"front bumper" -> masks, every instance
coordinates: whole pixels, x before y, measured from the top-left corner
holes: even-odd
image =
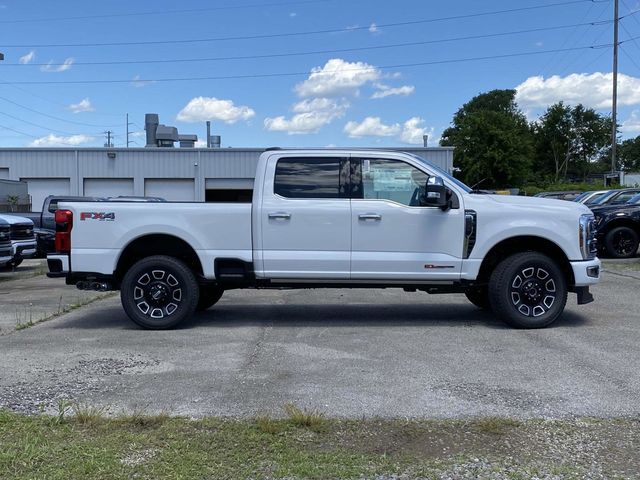
[[[0,266],[3,266],[10,262],[13,259],[12,250],[10,246],[6,247],[7,248],[1,247],[0,250]]]
[[[36,253],[37,249],[37,244],[35,238],[34,240],[20,241],[12,241],[12,255],[14,259],[25,258],[29,258],[33,257]]]
[[[599,282],[601,273],[601,261],[597,258],[592,260],[582,261],[574,261],[570,262],[572,268],[575,281],[573,286],[577,287],[594,285]]]

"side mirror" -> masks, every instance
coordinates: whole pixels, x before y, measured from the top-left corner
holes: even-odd
[[[440,208],[444,210],[448,207],[449,203],[447,196],[446,188],[441,177],[430,176],[427,180],[425,186],[425,193],[423,201],[424,206]]]

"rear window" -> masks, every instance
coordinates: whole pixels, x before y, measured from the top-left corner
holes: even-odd
[[[286,198],[348,198],[349,164],[347,159],[314,157],[312,158],[287,158],[278,160],[276,167],[274,186],[274,193]]]

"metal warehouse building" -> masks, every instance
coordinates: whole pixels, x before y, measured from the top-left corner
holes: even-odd
[[[258,157],[266,149],[256,148],[51,148],[1,148],[0,153],[0,179],[21,180],[27,182],[34,211],[39,210],[45,196],[54,194],[63,195],[113,196],[121,195],[158,196],[171,201],[241,201],[250,199]],[[422,157],[451,173],[453,165],[453,147],[430,148],[413,147],[392,149],[412,153]]]

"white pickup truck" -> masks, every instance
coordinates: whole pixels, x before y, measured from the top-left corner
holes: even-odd
[[[593,300],[588,287],[599,282],[600,270],[592,212],[583,205],[566,201],[484,194],[476,192],[429,162],[411,154],[374,150],[305,149],[301,150],[269,149],[261,155],[257,168],[252,203],[61,203],[56,213],[56,253],[48,255],[49,277],[65,277],[67,283],[82,289],[120,290],[123,308],[134,322],[148,329],[171,328],[198,311],[216,304],[225,290],[243,288],[395,288],[432,293],[464,293],[473,304],[493,311],[496,316],[516,328],[539,328],[553,323],[564,310],[568,292],[576,292],[579,305]]]

